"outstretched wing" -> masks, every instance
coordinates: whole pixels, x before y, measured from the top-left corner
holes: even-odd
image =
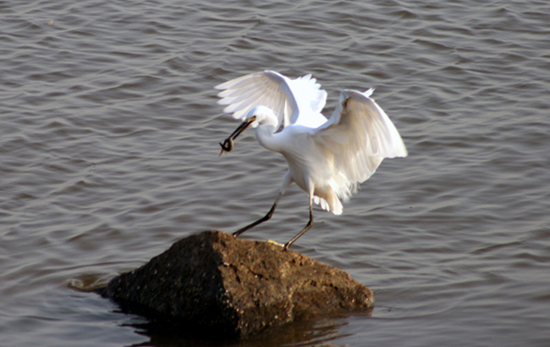
[[[228,81],[217,86],[215,88],[222,91],[217,95],[222,99],[217,102],[226,106],[223,112],[230,113],[236,119],[244,120],[250,110],[255,107],[261,105],[266,106],[273,110],[278,117],[280,125],[286,126],[297,123],[301,114],[318,114],[323,119],[320,123],[318,118],[315,127],[327,120],[319,114],[325,104],[326,98],[326,92],[320,89],[320,85],[309,75],[292,80],[285,76],[274,71],[264,71],[247,75]]]
[[[356,190],[357,184],[365,181],[374,173],[384,158],[406,157],[408,153],[401,137],[394,125],[386,114],[374,100],[369,97],[375,89],[370,89],[363,93],[351,90],[342,90],[339,102],[331,118],[311,134],[311,138],[322,152],[324,157],[328,158],[325,164],[332,174],[331,187],[340,198],[346,199]]]

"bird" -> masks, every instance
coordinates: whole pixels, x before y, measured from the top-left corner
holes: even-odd
[[[213,87],[218,90],[218,104],[226,107],[222,110],[242,122],[221,145],[220,156],[231,151],[235,147],[234,140],[249,127],[255,128],[255,136],[260,145],[269,150],[280,153],[286,160],[288,167],[274,203],[266,215],[234,232],[235,237],[271,218],[279,202],[288,188],[293,183],[306,192],[309,198],[309,220],[305,227],[282,247],[286,250],[313,226],[313,203],[336,215],[343,214],[342,201],[346,202],[357,190],[359,184],[367,180],[376,170],[384,158],[406,157],[408,153],[400,134],[388,116],[371,97],[374,87],[363,92],[343,88],[333,114],[328,119],[321,113],[326,103],[327,93],[310,74],[293,79],[271,70],[264,70],[230,80]]]

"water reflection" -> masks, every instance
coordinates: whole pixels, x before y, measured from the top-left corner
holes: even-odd
[[[149,322],[134,323],[126,325],[134,327],[137,333],[148,337],[148,341],[131,345],[135,347],[153,346],[158,347],[173,347],[177,346],[194,347],[204,346],[219,347],[265,347],[292,346],[338,346],[332,341],[351,335],[339,332],[343,326],[348,324],[347,317],[339,317],[295,322],[283,327],[275,328],[245,339],[216,337],[216,331],[208,331],[198,334],[194,332],[184,331],[179,327],[172,327],[168,325]],[[369,316],[373,313],[371,308],[367,311],[360,314],[362,316]]]

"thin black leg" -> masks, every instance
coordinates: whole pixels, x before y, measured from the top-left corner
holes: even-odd
[[[278,203],[281,199],[288,188],[293,181],[290,171],[289,169],[283,177],[283,182],[278,195],[274,203],[271,208],[265,216],[254,222],[240,229],[233,233],[233,236],[237,237],[244,232],[270,219],[272,216],[276,208]],[[310,204],[311,206],[311,201]]]
[[[289,247],[300,237],[304,234],[313,226],[312,204],[310,199],[309,212],[309,221],[305,227],[295,236],[289,241],[284,245],[284,250],[288,250]]]
[[[254,222],[240,229],[233,233],[233,236],[236,237],[248,230],[259,224],[263,223],[271,218],[275,210],[278,203],[279,199],[277,199],[269,211],[265,216]]]

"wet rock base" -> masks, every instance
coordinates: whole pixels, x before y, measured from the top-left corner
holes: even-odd
[[[236,337],[245,337],[259,332],[267,328],[280,326],[299,320],[367,310],[373,303],[372,291],[351,278],[346,272],[321,263],[292,250],[284,251],[281,246],[268,242],[242,240],[218,231],[205,231],[185,238],[175,243],[165,252],[153,258],[144,266],[115,278],[96,292],[117,302],[124,311],[140,314],[155,322],[172,326],[180,326],[182,330],[208,332]]]

